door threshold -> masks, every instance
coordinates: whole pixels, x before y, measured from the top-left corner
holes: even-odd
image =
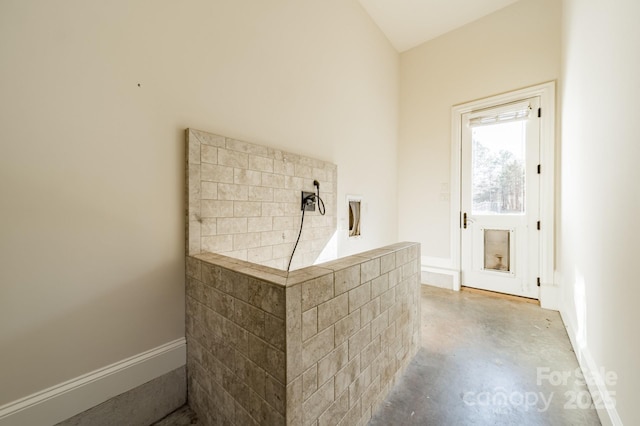
[[[540,306],[539,300],[537,299],[530,298],[508,294],[492,291],[474,288],[473,287],[461,286],[460,292],[462,291],[493,297],[524,303],[534,304]]]

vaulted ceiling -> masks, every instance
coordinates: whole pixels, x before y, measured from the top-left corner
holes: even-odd
[[[448,32],[514,3],[519,0],[359,0],[364,8],[398,51],[403,52]]]

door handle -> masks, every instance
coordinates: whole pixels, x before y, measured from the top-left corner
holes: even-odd
[[[463,215],[463,228],[466,229],[467,229],[467,215],[466,211]]]

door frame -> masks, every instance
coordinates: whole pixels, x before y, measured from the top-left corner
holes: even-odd
[[[472,111],[506,103],[514,102],[537,96],[540,97],[541,118],[540,125],[540,162],[541,166],[540,187],[540,219],[541,223],[539,251],[540,266],[540,285],[539,299],[542,307],[557,309],[558,303],[558,292],[554,282],[555,230],[555,143],[556,135],[555,124],[556,118],[555,81],[541,84],[461,104],[452,106],[451,149],[451,186],[450,220],[451,234],[451,253],[452,269],[460,274],[461,268],[461,183],[462,115]],[[460,290],[460,280],[454,280],[454,290]]]

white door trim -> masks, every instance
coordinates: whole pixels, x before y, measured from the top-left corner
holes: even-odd
[[[554,235],[555,169],[555,81],[546,83],[458,105],[452,106],[451,143],[451,168],[450,185],[451,193],[450,214],[451,254],[452,270],[461,271],[461,235],[460,222],[461,200],[461,143],[462,115],[471,111],[497,105],[539,96],[542,113],[540,125],[540,161],[541,165],[540,190],[540,219],[541,223],[540,238],[540,270],[541,286],[554,286]],[[540,303],[544,308],[546,303],[543,299],[546,292],[540,291]],[[460,290],[459,283],[453,290]]]

